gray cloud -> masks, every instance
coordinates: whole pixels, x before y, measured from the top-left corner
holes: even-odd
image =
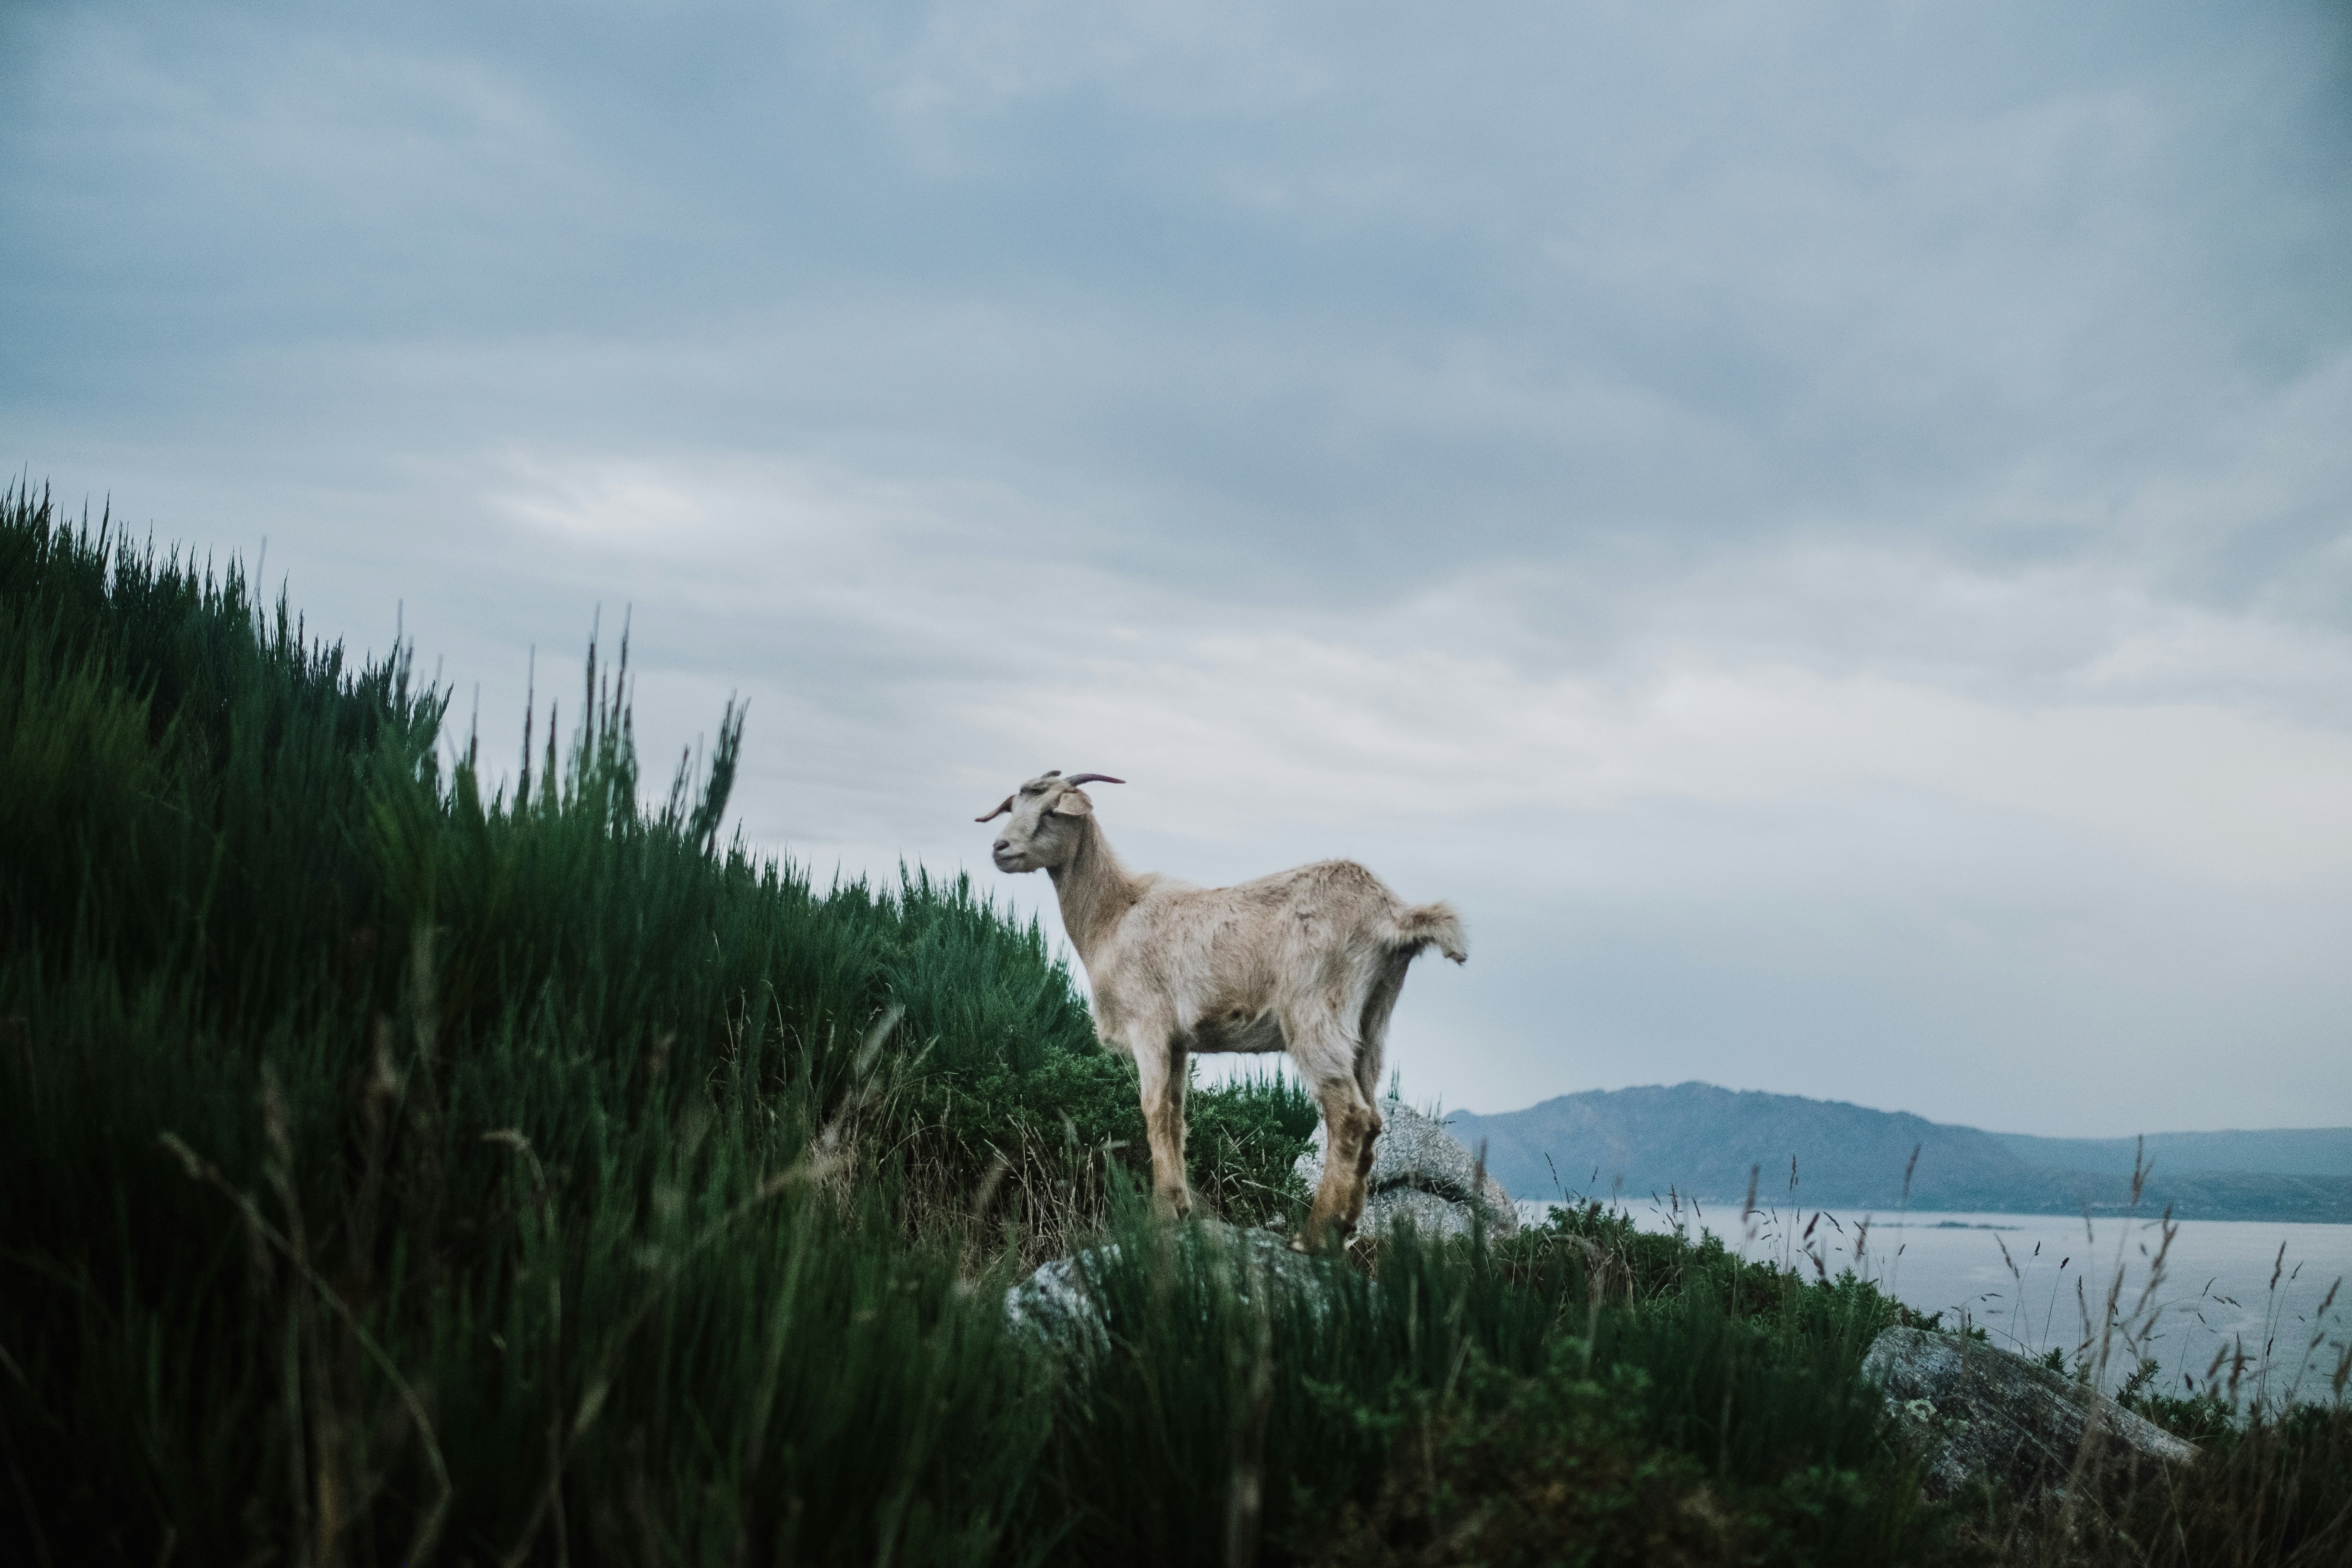
[[[1702,1075],[2049,1132],[2351,1118],[2339,954],[2352,920],[2352,65],[2340,6],[1698,10],[1034,4],[762,6],[11,9],[0,22],[0,322],[14,370],[0,402],[21,463],[212,549],[257,551],[325,625],[380,647],[398,614],[497,733],[519,713],[530,647],[542,689],[564,693],[592,613],[630,613],[649,743],[687,745],[731,689],[753,700],[746,829],[830,867],[977,859],[961,819],[1041,765],[1131,775],[1113,820],[1137,859],[1207,879],[1340,852],[1472,909],[1480,963],[1415,984],[1399,1037],[1413,1089],[1489,1110],[1579,1086]]]

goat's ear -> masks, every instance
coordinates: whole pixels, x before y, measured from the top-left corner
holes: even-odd
[[[984,823],[1011,811],[1013,804],[1013,797],[1008,795],[1001,805],[990,813],[973,819],[977,822]]]
[[[1051,809],[1053,814],[1072,816],[1085,816],[1092,815],[1091,800],[1081,790],[1066,790]]]

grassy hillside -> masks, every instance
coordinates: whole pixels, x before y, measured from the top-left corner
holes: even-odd
[[[2139,1205],[2185,1217],[2352,1222],[2352,1173],[2333,1168],[2345,1137],[2333,1131],[2157,1135],[2147,1142],[2152,1173],[2136,1195],[2133,1183],[2136,1140],[2036,1140],[1933,1122],[1909,1113],[1694,1083],[1565,1095],[1522,1110],[1485,1116],[1457,1112],[1447,1119],[1456,1136],[1486,1142],[1492,1168],[1516,1196],[1552,1198],[1565,1194],[1643,1198],[1672,1190],[1709,1202],[1740,1203],[1755,1180],[1760,1200],[1788,1205],[2070,1214]],[[2221,1163],[2267,1152],[2282,1161],[2273,1167]]]
[[[2000,1503],[1929,1508],[1858,1358],[1898,1309],[1865,1285],[1786,1275],[1583,1212],[1490,1250],[1398,1241],[1320,1261],[1313,1295],[1268,1290],[1208,1226],[1157,1227],[1135,1198],[1140,1136],[1129,1068],[1096,1048],[1084,1007],[1034,927],[1009,921],[959,881],[822,889],[723,834],[741,718],[721,716],[709,769],[646,795],[632,744],[625,665],[591,658],[576,711],[534,715],[503,786],[401,656],[355,666],[226,576],[61,521],[42,496],[0,504],[0,1557],[34,1563],[1881,1563],[1987,1560],[2014,1526]],[[2068,1539],[2074,1560],[2276,1560],[2343,1544],[2345,1421],[2323,1413],[2229,1433],[2194,1487],[2144,1530],[2127,1496]],[[1295,1215],[1287,1173],[1313,1112],[1276,1085],[1195,1097],[1192,1179],[1237,1222]],[[1001,1292],[1042,1255],[1105,1241],[1112,1345],[1086,1371],[1007,1328]]]

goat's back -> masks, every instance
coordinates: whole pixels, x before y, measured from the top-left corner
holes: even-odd
[[[1218,889],[1155,879],[1120,925],[1120,969],[1140,962],[1160,985],[1227,996],[1265,996],[1294,984],[1325,983],[1353,958],[1403,945],[1400,919],[1409,910],[1370,870],[1353,861],[1328,859]]]

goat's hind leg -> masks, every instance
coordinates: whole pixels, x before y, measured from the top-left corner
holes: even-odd
[[[1311,1247],[1334,1236],[1343,1238],[1354,1229],[1364,1206],[1372,1142],[1380,1127],[1379,1116],[1349,1073],[1315,1086],[1322,1108],[1327,1137],[1323,1173],[1307,1220],[1305,1240]]]
[[[1385,1038],[1411,957],[1406,954],[1389,954],[1372,979],[1360,1014],[1354,1057],[1355,1078],[1361,1093],[1373,1110],[1372,1138],[1367,1138],[1360,1158],[1360,1173],[1368,1176],[1374,1158],[1373,1142],[1385,1123],[1379,1112],[1381,1076],[1384,1066]]]
[[[1335,1234],[1342,1238],[1354,1228],[1365,1204],[1365,1182],[1381,1119],[1358,1079],[1356,1043],[1334,1024],[1313,1031],[1289,1030],[1293,1056],[1322,1108],[1326,1136],[1324,1172],[1309,1215],[1304,1239],[1309,1247],[1318,1246]]]

